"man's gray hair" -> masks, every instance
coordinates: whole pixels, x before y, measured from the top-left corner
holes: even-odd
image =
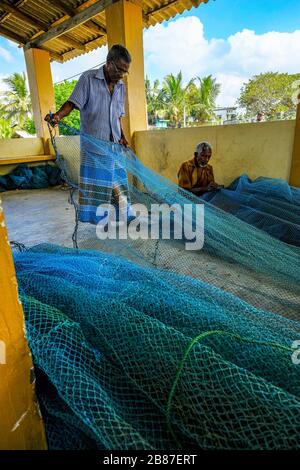
[[[109,51],[107,56],[107,60],[110,61],[110,60],[115,61],[121,59],[128,63],[128,64],[131,63],[131,57],[129,51],[123,46],[119,44],[113,46],[112,47]]]
[[[212,146],[209,142],[205,141],[203,141],[199,143],[196,147],[195,151],[198,155],[204,150],[208,149],[212,150]]]

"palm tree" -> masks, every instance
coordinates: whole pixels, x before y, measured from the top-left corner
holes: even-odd
[[[159,79],[154,81],[153,87],[151,87],[150,80],[146,76],[145,85],[146,95],[147,107],[147,111],[149,124],[154,124],[157,120],[164,113],[165,109],[164,91],[160,88],[159,83]]]
[[[11,137],[13,133],[13,127],[10,120],[6,118],[5,113],[5,112],[1,106],[0,107],[0,139],[11,138]]]
[[[14,124],[17,124],[21,129],[24,125],[26,119],[31,117],[32,110],[30,96],[27,89],[25,73],[21,74],[17,73],[14,73],[8,77],[3,79],[3,82],[8,86],[8,90],[5,95],[3,102],[3,108],[6,114],[7,118],[12,120]]]
[[[182,71],[181,71],[175,76],[172,74],[167,75],[164,79],[163,85],[164,95],[165,102],[167,103],[167,113],[170,120],[174,123],[175,127],[178,127],[179,122],[183,120],[185,126],[185,117],[189,110],[189,105],[188,94],[195,79],[190,80],[186,86],[183,85]]]
[[[197,120],[201,122],[206,122],[210,120],[215,117],[214,110],[216,106],[216,100],[220,92],[221,86],[211,75],[202,78],[196,77],[199,83],[199,87],[196,87],[191,90],[190,100],[191,102],[191,113],[193,117]]]

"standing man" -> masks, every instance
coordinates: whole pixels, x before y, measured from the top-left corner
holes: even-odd
[[[70,114],[74,108],[80,110],[81,132],[103,140],[115,142],[128,146],[128,143],[122,129],[121,119],[125,114],[124,106],[125,100],[125,86],[122,78],[129,73],[129,69],[131,61],[131,57],[127,49],[121,45],[115,45],[109,50],[105,65],[96,70],[89,70],[83,73],[77,83],[68,101],[63,104],[59,111],[52,115],[52,121],[56,124],[62,119]],[[45,118],[46,121],[50,121],[49,113]]]
[[[46,122],[51,120],[55,125],[62,119],[70,114],[74,108],[80,110],[81,152],[79,206],[79,219],[83,222],[96,223],[100,220],[96,213],[98,206],[103,203],[117,203],[122,204],[122,199],[127,209],[128,191],[128,185],[126,171],[121,157],[116,162],[116,157],[109,151],[109,147],[102,145],[92,138],[119,144],[128,147],[128,143],[122,128],[121,118],[125,115],[125,86],[122,79],[129,71],[131,57],[127,49],[121,45],[114,45],[108,52],[106,64],[96,70],[89,70],[83,73],[77,83],[68,101],[64,103],[60,109],[50,117],[49,113],[45,118]]]

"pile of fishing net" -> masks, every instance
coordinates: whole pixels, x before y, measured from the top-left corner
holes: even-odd
[[[261,177],[251,181],[247,175],[243,175],[233,182],[228,188],[215,192],[206,193],[203,198],[212,204],[234,215],[240,219],[266,232],[276,238],[293,245],[300,246],[300,189],[291,187],[288,183],[280,179],[265,178]]]
[[[61,183],[61,173],[60,169],[53,165],[47,164],[43,165],[31,166],[30,167],[26,164],[20,164],[13,171],[8,174],[0,176],[0,192],[18,189],[35,189],[46,188],[50,186],[55,186]]]
[[[144,268],[115,255],[92,251],[79,251],[44,245],[16,255],[15,259],[26,322],[28,340],[38,372],[37,379],[39,397],[50,449],[90,448],[107,449],[177,449],[191,447],[205,449],[257,449],[300,448],[300,369],[292,362],[293,342],[300,339],[300,323],[256,308],[234,296],[199,280],[153,268]]]
[[[197,224],[197,198],[143,166],[133,152],[115,144],[98,141],[89,136],[80,136],[89,168],[109,168],[112,174],[106,176],[104,187],[91,181],[80,185],[79,159],[80,155],[79,136],[58,138],[56,152],[63,158],[59,163],[71,188],[71,198],[75,207],[75,231],[73,237],[79,250],[41,244],[15,256],[16,271],[26,320],[27,336],[36,367],[38,394],[50,449],[176,449],[185,448],[206,449],[283,449],[300,448],[300,367],[296,348],[300,339],[300,249],[282,242],[204,200],[204,227]],[[115,205],[125,192],[130,205],[143,204],[149,217],[149,237],[114,239],[97,236],[97,218],[91,223],[82,223],[77,201],[78,193],[94,217],[96,205],[107,200],[107,181],[114,182],[109,195]],[[160,225],[166,217],[159,217],[158,237],[151,238],[151,212],[154,203],[171,205],[171,237],[165,237]],[[203,249],[186,250],[187,235],[178,238],[176,228],[183,218],[194,228],[195,238],[204,229]]]

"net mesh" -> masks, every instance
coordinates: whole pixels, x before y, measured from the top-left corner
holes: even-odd
[[[258,178],[252,182],[246,175],[242,175],[227,188],[217,192],[205,193],[204,199],[214,205],[234,215],[244,221],[291,245],[300,246],[300,190],[289,186],[287,182],[279,179],[263,178]]]
[[[284,449],[300,448],[300,366],[296,364],[294,342],[300,339],[299,304],[300,277],[299,248],[281,241],[204,200],[204,247],[193,252],[186,249],[187,236],[176,240],[176,222],[181,220],[185,204],[195,208],[198,199],[145,167],[132,152],[118,145],[82,136],[56,138],[59,162],[71,187],[72,199],[76,207],[76,229],[74,238],[79,250],[45,244],[14,255],[20,293],[26,319],[27,336],[36,366],[38,395],[46,427],[50,449],[177,449],[189,447],[205,449]],[[99,239],[96,228],[102,216],[95,215],[94,206],[110,201],[116,206],[125,195],[128,203],[120,206],[124,211],[137,202],[148,208],[137,224],[148,224],[148,238]],[[162,228],[163,216],[159,219],[157,238],[151,239],[151,203],[178,206],[171,218],[171,238],[164,239]],[[80,168],[80,155],[91,168],[99,170],[100,179],[93,181]],[[80,222],[85,216],[78,205],[78,197],[92,212],[93,223]],[[299,192],[293,188],[295,199],[289,202],[291,213],[299,209]],[[184,216],[197,229],[197,219],[194,209]],[[109,167],[109,175],[103,177]]]

